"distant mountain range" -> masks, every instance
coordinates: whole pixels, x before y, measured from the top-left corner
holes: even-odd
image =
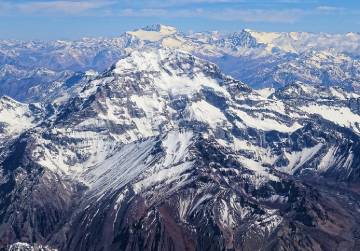
[[[247,29],[230,34],[222,34],[218,32],[203,32],[187,34],[178,31],[172,27],[161,25],[155,25],[123,34],[118,37],[109,39],[101,38],[87,38],[77,41],[53,41],[49,42],[33,41],[28,42],[18,41],[0,41],[0,95],[7,95],[22,101],[42,101],[41,94],[35,95],[40,85],[49,84],[55,81],[66,81],[78,72],[84,72],[90,70],[101,72],[132,51],[147,47],[176,49],[188,52],[217,64],[222,71],[248,84],[252,87],[258,89],[269,87],[280,88],[297,81],[314,85],[341,86],[347,90],[359,93],[360,71],[360,37],[359,33],[335,34],[296,32],[285,33],[265,32],[258,32]]]

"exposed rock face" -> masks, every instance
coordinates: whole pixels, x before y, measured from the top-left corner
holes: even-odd
[[[355,250],[359,248],[358,238],[360,222],[358,189],[360,160],[359,126],[354,122],[359,114],[348,107],[350,116],[329,119],[317,109],[308,109],[310,103],[301,103],[299,96],[306,92],[306,85],[301,84],[276,91],[267,99],[243,83],[223,74],[217,66],[186,53],[167,49],[134,51],[102,74],[76,82],[67,96],[58,104],[44,110],[42,118],[6,141],[6,146],[0,151],[0,248],[6,248],[17,242],[29,242],[29,248],[41,245],[60,250],[330,250]],[[345,101],[338,95],[351,95],[342,89],[327,89],[322,92],[329,97],[327,102],[313,94],[311,105],[331,107],[335,103],[341,109],[345,109]]]

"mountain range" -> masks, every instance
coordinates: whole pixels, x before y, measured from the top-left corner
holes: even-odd
[[[178,32],[176,28],[163,25],[154,25],[130,32],[126,32],[115,38],[87,38],[77,41],[4,41],[0,41],[0,95],[8,95],[20,101],[40,102],[43,98],[39,89],[46,85],[51,85],[55,82],[72,82],[73,76],[80,72],[93,71],[102,72],[132,51],[144,48],[170,48],[188,52],[201,58],[217,64],[223,72],[246,83],[253,88],[258,89],[271,87],[277,89],[297,81],[318,85],[340,86],[349,91],[359,93],[360,65],[359,61],[360,37],[359,33],[335,34],[296,32],[285,33],[275,32],[258,32],[246,29],[239,32],[224,34],[217,32],[206,32],[188,33]]]
[[[73,42],[0,42],[1,60],[5,74],[1,74],[0,89],[4,96],[0,100],[0,249],[11,250],[356,250],[360,248],[360,205],[359,201],[360,159],[359,50],[359,34],[336,35],[303,33],[265,33],[248,30],[226,35],[215,32],[185,34],[165,25],[154,25],[130,32],[113,39],[85,39]]]

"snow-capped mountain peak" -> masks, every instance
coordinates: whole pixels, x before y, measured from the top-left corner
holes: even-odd
[[[216,65],[203,60],[188,53],[176,50],[166,49],[157,49],[149,48],[139,51],[134,51],[126,57],[117,62],[113,71],[115,73],[120,74],[132,72],[167,72],[171,76],[175,75],[182,76],[186,75],[192,77],[203,71],[207,71],[220,72]]]
[[[7,97],[0,98],[0,250],[14,249],[45,250],[55,248],[62,250],[271,250],[359,249],[358,237],[360,232],[358,184],[360,180],[360,116],[359,95],[354,92],[359,85],[359,61],[352,53],[358,54],[355,34],[345,36],[341,35],[301,33],[271,33],[246,30],[229,34],[202,32],[189,34],[179,33],[172,27],[156,25],[124,34],[114,39],[83,39],[79,41],[0,43],[0,63],[5,61],[0,91],[25,95],[48,105],[23,104]],[[257,86],[274,87],[256,91],[229,74]]]
[[[159,32],[165,34],[173,34],[177,32],[177,29],[174,27],[161,24],[153,24],[155,25],[150,25],[143,28],[140,30],[149,31],[154,31]]]
[[[129,32],[126,32],[129,34],[136,37],[141,40],[146,41],[155,42],[172,35],[176,33],[177,32],[176,28],[169,26],[162,25],[158,24],[159,25],[155,25],[144,27],[144,28]]]

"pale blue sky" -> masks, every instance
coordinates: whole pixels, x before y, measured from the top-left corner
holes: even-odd
[[[85,1],[79,0],[54,0],[50,1],[38,0],[0,0],[0,39],[75,39],[86,36],[116,36],[127,30],[131,30],[151,24],[160,23],[174,26],[183,31],[221,30],[226,32],[240,30],[244,28],[266,31],[300,31],[342,33],[351,31],[360,33],[360,0],[275,0],[271,1],[259,0],[130,0],[89,0]]]

